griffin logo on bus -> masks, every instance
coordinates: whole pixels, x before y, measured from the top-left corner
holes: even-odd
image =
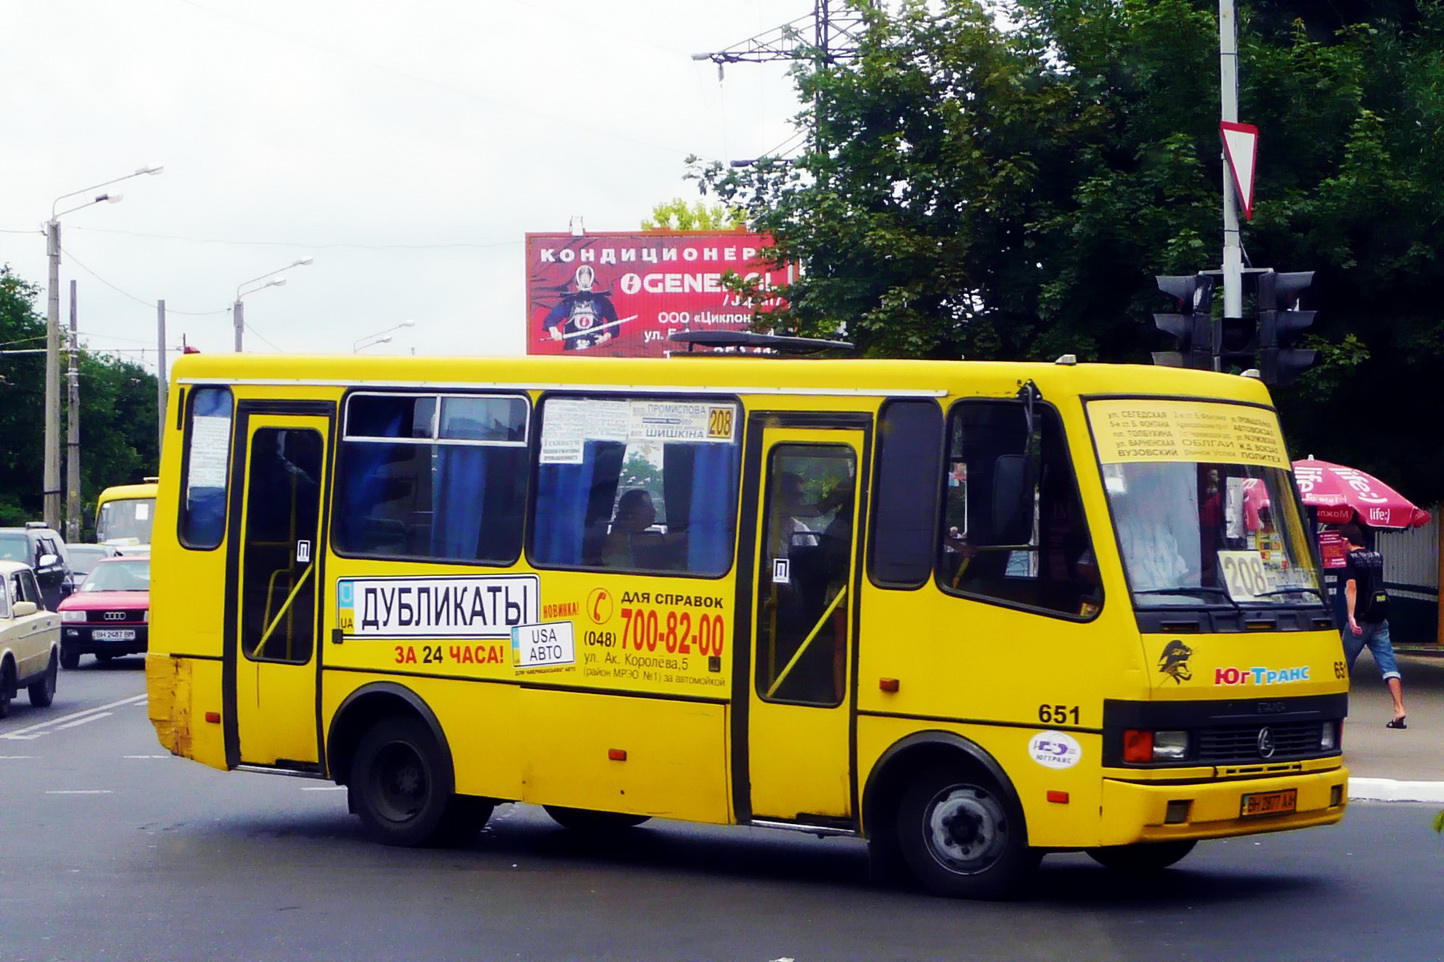
[[[1160,658],[1159,667],[1160,672],[1171,678],[1178,684],[1191,680],[1192,676],[1188,664],[1188,660],[1194,652],[1180,640],[1174,640],[1169,642],[1164,649]]]

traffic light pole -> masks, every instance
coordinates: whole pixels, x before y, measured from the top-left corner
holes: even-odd
[[[1223,177],[1223,214],[1224,240],[1222,256],[1223,290],[1223,318],[1236,318],[1243,317],[1242,276],[1242,255],[1238,214],[1238,201],[1233,180],[1227,173],[1227,158],[1224,157],[1225,171]],[[1238,50],[1234,0],[1219,0],[1219,17],[1221,84],[1221,119],[1226,122],[1238,123]]]

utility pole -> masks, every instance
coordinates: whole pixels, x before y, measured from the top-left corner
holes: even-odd
[[[1224,241],[1222,255],[1222,267],[1224,292],[1223,315],[1225,319],[1238,319],[1243,317],[1242,278],[1242,254],[1238,216],[1238,200],[1234,183],[1227,169],[1228,160],[1225,156],[1223,182],[1223,213]],[[1234,0],[1219,0],[1219,11],[1221,107],[1221,120],[1228,123],[1238,123],[1238,50]]]
[[[158,428],[158,456],[165,435],[168,388],[166,368],[166,331],[165,324],[166,318],[165,301],[161,298],[157,303],[158,364],[157,382]]]
[[[44,393],[44,418],[45,424],[43,466],[43,520],[48,527],[58,530],[60,525],[60,495],[61,491],[59,427],[60,421],[59,360],[60,346],[59,307],[60,223],[53,215],[46,225],[48,268],[47,299],[47,346]]]
[[[866,22],[860,13],[848,10],[845,3],[835,2],[843,11],[835,14],[832,10],[835,0],[814,0],[814,11],[810,17],[803,17],[717,52],[694,54],[693,60],[711,60],[719,66],[719,79],[724,64],[746,62],[756,63],[805,59],[819,54],[823,62],[830,63],[853,58],[858,54],[858,41]]]
[[[81,494],[80,463],[80,397],[79,393],[77,295],[76,281],[72,279],[69,284],[70,301],[69,330],[67,441],[67,494],[65,539],[69,542],[80,542],[83,524]]]
[[[244,324],[243,303],[239,293],[233,305],[234,345],[234,351],[240,354],[243,350],[243,336]]]

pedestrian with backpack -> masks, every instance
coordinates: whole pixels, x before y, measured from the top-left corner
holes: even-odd
[[[1357,657],[1366,646],[1370,651],[1393,700],[1393,717],[1385,726],[1392,729],[1407,729],[1401,679],[1391,642],[1387,618],[1388,600],[1383,581],[1383,559],[1380,552],[1365,547],[1365,537],[1359,524],[1351,522],[1341,526],[1339,534],[1347,549],[1345,567],[1340,579],[1345,607],[1346,621],[1341,633],[1350,676]]]

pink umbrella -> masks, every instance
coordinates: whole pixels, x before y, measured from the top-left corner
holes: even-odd
[[[1366,473],[1352,468],[1310,458],[1293,462],[1295,482],[1304,505],[1316,509],[1318,522],[1340,524],[1355,520],[1367,526],[1387,528],[1421,527],[1431,519],[1429,512],[1417,507],[1393,489]]]

